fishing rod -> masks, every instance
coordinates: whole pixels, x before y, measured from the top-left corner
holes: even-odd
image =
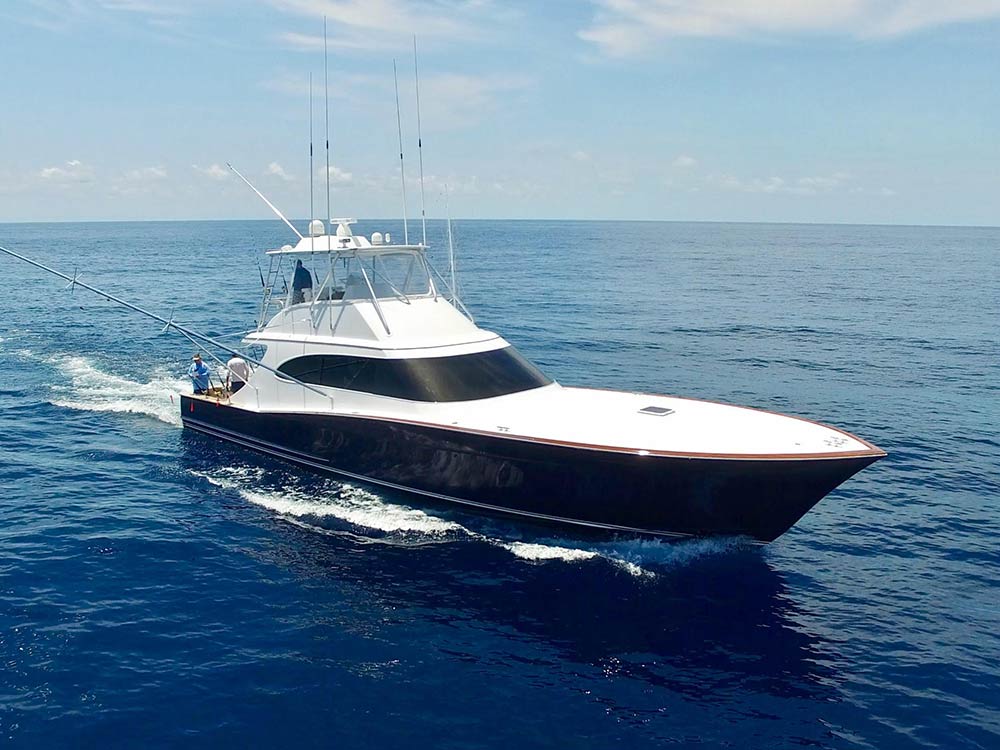
[[[422,157],[422,148],[419,81],[417,62],[417,39],[415,33],[413,39],[414,61],[415,90],[416,94],[416,109],[418,141],[419,176],[421,203],[422,245],[427,246],[424,180],[424,171]]]
[[[458,295],[456,277],[455,260],[452,223],[450,211],[448,187],[446,183],[445,188],[445,201],[447,221],[447,229],[451,283],[452,301],[454,304],[458,299]]]
[[[406,193],[402,138],[400,107],[399,102],[398,80],[396,62],[393,58],[393,67],[397,123],[400,157],[400,167],[402,198],[404,233],[404,244],[408,245],[408,224],[406,202]]]
[[[314,178],[313,147],[313,89],[312,74],[310,71],[309,78],[309,171],[310,175],[309,188],[310,209],[309,212],[309,232],[311,243],[311,249],[315,251],[315,235],[313,231],[312,223],[314,219],[314,190],[313,186]]]
[[[164,330],[173,329],[190,340],[198,340],[245,359],[285,380],[290,380],[319,395],[332,401],[332,397],[309,384],[267,365],[260,361],[193,329],[175,322],[172,316],[168,319],[81,281],[77,274],[70,276],[25,256],[0,246],[0,251],[8,255],[70,282],[69,288],[74,289],[79,286],[107,300],[164,324]]]

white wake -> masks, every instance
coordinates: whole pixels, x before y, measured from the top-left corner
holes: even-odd
[[[333,518],[357,528],[377,531],[391,536],[395,535],[409,542],[422,538],[428,541],[477,541],[505,550],[518,559],[533,564],[603,562],[633,577],[647,579],[656,578],[656,568],[675,568],[712,555],[725,554],[746,545],[744,541],[728,539],[695,540],[676,542],[661,542],[653,540],[629,540],[591,543],[565,539],[548,539],[531,542],[506,540],[474,531],[456,522],[440,518],[420,510],[387,501],[377,494],[353,485],[330,480],[322,491],[312,488],[308,491],[292,486],[261,488],[264,470],[241,467],[220,467],[206,472],[193,471],[189,472],[218,487],[235,492],[247,501],[285,517],[308,523],[312,519]]]
[[[158,370],[148,382],[141,382],[102,371],[84,356],[50,356],[47,360],[69,378],[69,385],[53,385],[51,404],[76,410],[138,414],[150,416],[175,426],[181,426],[179,394],[190,389],[186,378],[178,378]]]
[[[266,490],[255,487],[263,474],[262,470],[227,467],[221,467],[210,472],[190,472],[216,486],[235,491],[248,501],[284,516],[299,518],[335,518],[357,527],[366,528],[390,534],[414,534],[438,537],[449,534],[467,535],[471,533],[459,524],[430,515],[420,510],[388,502],[370,491],[345,483],[327,483],[327,491],[318,496],[315,491],[308,493],[293,487],[284,487],[279,490]]]

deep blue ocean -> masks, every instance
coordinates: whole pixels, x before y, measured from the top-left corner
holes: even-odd
[[[0,259],[0,745],[17,748],[587,748],[689,746],[712,748],[998,748],[1000,737],[1000,229],[664,223],[459,221],[455,226],[461,294],[481,326],[498,331],[559,382],[705,398],[801,415],[855,432],[890,454],[843,485],[776,542],[764,548],[729,539],[668,542],[585,539],[468,514],[317,475],[181,429],[177,398],[193,348],[184,338],[11,258]],[[0,225],[0,243],[211,334],[232,337],[256,324],[262,250],[289,242],[289,232],[277,221]],[[446,273],[444,226],[432,221],[428,233],[437,267]],[[355,230],[403,232],[399,221],[360,223]]]

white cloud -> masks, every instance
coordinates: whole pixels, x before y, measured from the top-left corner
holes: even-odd
[[[425,191],[429,195],[442,195],[446,193],[451,196],[458,195],[477,195],[481,193],[481,189],[478,178],[474,176],[468,177],[459,177],[453,174],[448,176],[425,175],[424,182]],[[419,189],[419,177],[410,177],[408,181]]]
[[[55,166],[45,167],[38,171],[38,176],[43,180],[53,183],[65,185],[90,182],[94,180],[94,174],[92,169],[78,160],[74,159],[66,162],[63,166]]]
[[[351,183],[353,180],[353,174],[332,164],[329,168],[330,181],[332,185],[342,185]],[[317,169],[316,175],[318,179],[326,181],[326,167],[322,166]]]
[[[672,166],[679,168],[691,168],[697,165],[697,160],[689,155],[679,155],[672,161]]]
[[[579,162],[588,162],[591,160],[591,156],[588,152],[581,150],[577,150],[570,155],[573,160]]]
[[[799,195],[825,195],[833,193],[866,193],[874,195],[887,195],[895,193],[871,190],[853,185],[854,177],[846,172],[835,172],[832,174],[790,178],[776,176],[741,178],[731,174],[711,175],[705,179],[706,183],[718,188],[748,193]]]
[[[146,167],[129,170],[124,173],[124,179],[129,182],[146,182],[166,179],[168,175],[166,171],[163,167],[154,166]]]
[[[268,166],[265,171],[265,174],[275,176],[286,182],[292,182],[295,178],[291,175],[277,162],[273,161]]]
[[[192,165],[192,169],[212,179],[221,181],[229,178],[230,172],[224,167],[216,163],[214,163],[207,167],[201,167],[197,165]]]
[[[327,45],[330,50],[346,50],[383,51],[400,48],[400,37],[381,33],[374,34],[349,30],[340,32],[334,35],[328,36]],[[283,32],[276,37],[281,43],[296,50],[309,51],[323,51],[324,41],[322,35],[313,35],[294,32]]]
[[[940,25],[1000,17],[1000,0],[818,0],[592,0],[598,9],[590,26],[577,33],[579,37],[594,44],[608,57],[626,57],[647,51],[659,42],[674,37],[737,37],[800,34],[831,34],[861,38],[897,36]]]
[[[475,5],[461,2],[407,2],[403,0],[269,0],[273,6],[311,19],[328,18],[332,29],[358,30],[373,33],[391,33],[409,39],[411,34],[460,38],[473,34],[475,29],[461,18],[464,9]],[[294,35],[310,46],[316,43],[303,35]],[[320,37],[319,46],[323,43]]]

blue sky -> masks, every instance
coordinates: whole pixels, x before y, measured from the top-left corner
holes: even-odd
[[[324,215],[322,16],[329,18],[333,214],[364,217],[392,217],[401,213],[391,59],[399,66],[410,216],[419,206],[412,34],[418,34],[427,215],[444,215],[443,185],[449,185],[452,215],[469,218],[592,218],[998,225],[1000,212],[1000,0],[467,0],[5,0],[0,6],[4,67],[0,82],[0,220],[263,218],[268,210],[223,167],[230,160],[291,216],[304,217],[309,207],[308,74],[315,76],[316,215]]]

